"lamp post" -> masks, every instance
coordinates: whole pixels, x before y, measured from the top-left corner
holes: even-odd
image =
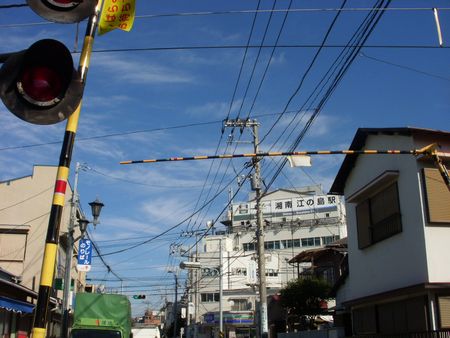
[[[180,262],[179,266],[182,270],[183,269],[189,270],[190,273],[192,270],[196,270],[195,272],[201,268],[201,264],[202,263],[198,262],[188,261],[190,262]],[[187,318],[186,325],[186,338],[190,338],[190,322],[189,315],[190,317],[189,308],[189,286],[188,289],[188,293],[187,291],[188,297],[186,316]],[[196,311],[194,314],[194,328],[196,325],[196,319],[195,321]],[[194,298],[194,309],[196,305],[196,298]],[[190,288],[192,288],[192,286],[193,282],[191,278],[191,284]],[[194,331],[194,338],[197,336]],[[196,297],[196,293],[195,296],[193,297]],[[192,278],[192,273],[191,276]]]
[[[86,167],[77,162],[76,165],[74,185],[71,202],[70,218],[68,228],[66,251],[65,268],[63,294],[62,321],[61,330],[61,338],[68,338],[69,324],[69,312],[70,308],[69,305],[71,281],[71,273],[72,259],[74,243],[84,236],[87,229],[88,224],[91,223],[95,226],[99,223],[98,218],[104,204],[97,199],[90,203],[93,219],[91,222],[83,217],[77,217],[77,208],[79,201],[77,190],[78,180],[78,176],[80,169],[86,169]],[[80,230],[80,236],[76,238],[73,237],[76,225],[76,221],[78,222],[78,226]]]

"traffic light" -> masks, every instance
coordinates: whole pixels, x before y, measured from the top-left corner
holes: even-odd
[[[57,123],[67,118],[75,111],[81,100],[83,92],[83,85],[79,73],[74,69],[73,60],[69,50],[61,42],[50,39],[44,39],[36,42],[26,50],[10,54],[0,70],[0,97],[7,108],[18,117],[30,123],[43,125]]]
[[[147,297],[144,295],[133,295],[133,299],[144,299]]]
[[[93,13],[97,4],[98,0],[27,0],[29,7],[36,13],[47,20],[59,23],[75,23],[83,20]]]

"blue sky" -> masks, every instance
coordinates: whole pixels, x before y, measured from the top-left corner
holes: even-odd
[[[298,111],[340,52],[342,48],[323,48],[307,75],[299,92],[286,107],[319,47],[291,47],[295,45],[320,45],[337,11],[342,1],[293,1],[285,24],[271,59],[272,48],[259,48],[237,48],[247,45],[258,1],[154,0],[137,0],[135,25],[130,33],[117,30],[96,38],[88,74],[76,143],[73,154],[71,184],[75,162],[85,162],[91,169],[80,173],[79,188],[83,209],[90,214],[87,203],[98,197],[106,204],[101,217],[101,224],[90,232],[112,271],[123,279],[122,285],[129,294],[148,294],[148,301],[133,301],[134,314],[139,314],[147,307],[158,309],[165,297],[173,298],[173,276],[166,272],[177,267],[180,257],[169,254],[172,247],[192,243],[192,239],[180,236],[183,231],[204,228],[207,220],[221,218],[220,213],[227,203],[228,188],[238,191],[236,174],[244,168],[246,160],[164,163],[121,166],[119,161],[182,156],[207,155],[251,151],[251,144],[245,143],[226,145],[231,129],[222,130],[222,119],[251,116],[260,122],[260,137],[267,135],[260,146],[262,151],[287,151],[303,128],[310,111],[302,112],[296,117],[291,111]],[[432,7],[439,8],[445,48],[450,42],[450,1],[418,1],[394,0],[377,25],[361,51],[296,149],[300,150],[347,149],[358,127],[415,127],[450,130],[450,49],[439,48]],[[0,104],[0,180],[30,175],[34,164],[57,165],[66,122],[49,126],[37,126],[20,121]],[[53,24],[46,22],[26,7],[0,10],[0,53],[18,51],[43,38],[52,38],[62,41],[71,50],[75,50],[76,25]],[[320,183],[327,192],[342,161],[342,156],[313,157],[313,166],[302,170],[285,167],[272,185],[272,189]],[[342,11],[328,37],[326,45],[345,45],[369,11],[363,10]],[[107,270],[99,258],[94,258],[93,270],[88,276],[110,287],[118,287],[117,278]],[[250,45],[260,46],[269,18],[269,11],[263,11],[257,14]],[[285,15],[284,11],[276,11],[271,18],[264,45],[274,45]],[[107,254],[151,238],[178,224],[177,228],[156,240],[119,254]],[[279,159],[265,159],[262,163],[263,178],[270,182]],[[345,9],[370,8],[376,1],[347,0]],[[246,200],[251,187],[245,182],[234,201]],[[232,46],[236,48],[194,49],[163,49],[190,46]],[[251,141],[251,133],[234,130],[234,140]],[[188,221],[189,216],[216,194],[213,202]],[[273,0],[260,0],[260,10],[269,10],[273,5]],[[276,10],[289,8],[289,0],[278,0],[275,5]],[[81,47],[85,26],[83,21],[79,26],[78,52]],[[255,96],[269,58],[270,63],[259,93]],[[198,13],[244,11],[240,13],[192,15]],[[255,71],[245,96],[246,87],[256,60]],[[173,13],[191,13],[191,15],[152,16]],[[74,62],[78,64],[79,53],[74,52]],[[239,83],[237,78],[246,55]],[[288,111],[274,124],[284,110]],[[298,9],[323,9],[306,11]]]

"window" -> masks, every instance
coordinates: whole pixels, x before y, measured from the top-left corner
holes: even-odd
[[[271,277],[277,277],[278,275],[278,271],[274,269],[266,269],[266,271],[265,275]]]
[[[374,195],[358,203],[356,207],[357,228],[358,236],[358,244],[360,249],[367,247],[394,235],[402,231],[401,217],[399,204],[397,183],[395,182]]]
[[[427,216],[429,223],[450,223],[450,208],[447,207],[450,205],[450,192],[447,187],[438,170],[429,168],[423,168],[423,176],[426,200]]]
[[[309,238],[305,238],[301,239],[301,246],[304,247],[308,247],[319,246],[321,245],[320,241],[320,237],[313,237]]]
[[[240,267],[238,268],[232,268],[232,275],[245,276],[247,275],[247,269],[245,268]]]
[[[322,237],[322,244],[325,245],[332,243],[337,240],[339,240],[340,236],[338,235],[334,235],[336,236],[328,236]]]
[[[268,250],[280,249],[280,241],[268,241],[264,243],[264,246],[267,251]]]
[[[293,240],[282,240],[281,243],[281,247],[282,249],[291,248],[293,247]]]
[[[219,293],[201,293],[201,302],[219,302],[220,299],[219,295],[220,297]]]
[[[25,258],[27,243],[27,238],[29,229],[29,225],[18,225],[16,226],[2,226],[0,229],[0,261],[4,261],[23,262]]]
[[[298,247],[302,246],[300,244],[300,239],[294,239],[293,242],[293,247]]]
[[[254,251],[255,249],[255,243],[243,243],[243,250],[246,251]]]
[[[264,243],[264,247],[266,250],[270,250],[274,249],[274,243],[273,241],[269,241]]]
[[[249,304],[247,300],[248,299],[231,299],[231,303],[232,303],[231,307],[231,311],[245,311],[249,309]]]
[[[246,204],[243,204],[239,205],[239,214],[248,214],[248,205]]]
[[[450,328],[450,297],[446,296],[442,296],[438,298],[438,302],[440,317],[440,328],[442,329],[446,329]]]

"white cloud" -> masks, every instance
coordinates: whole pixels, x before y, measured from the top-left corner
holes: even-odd
[[[175,67],[171,67],[140,60],[110,55],[96,55],[92,62],[96,67],[100,67],[109,71],[110,76],[114,77],[118,80],[123,81],[126,83],[162,83],[171,84],[178,83],[182,84],[195,82],[194,77],[186,72],[181,70],[177,71]]]
[[[130,217],[125,217],[103,218],[103,216],[101,222],[107,226],[116,230],[122,230],[122,233],[116,233],[114,237],[117,238],[129,238],[137,235],[145,237],[145,234],[156,234],[161,232],[163,230],[158,226],[152,225],[150,221],[143,221],[135,220]],[[108,237],[108,241],[115,238]],[[126,236],[123,236],[125,232]]]
[[[286,61],[286,54],[284,52],[278,53],[280,54],[275,53],[271,60],[270,65],[284,65]]]
[[[177,224],[187,217],[190,213],[192,209],[192,202],[178,197],[162,198],[156,198],[145,202],[141,204],[141,209],[148,219],[152,219],[156,223],[165,224],[173,226]]]
[[[131,101],[131,97],[124,95],[101,96],[89,95],[84,95],[83,104],[86,108],[96,108],[94,109],[103,108],[109,108],[107,109],[117,108],[117,104],[118,105]]]
[[[236,115],[240,107],[242,100],[235,100],[232,105],[230,111],[230,103],[228,102],[207,102],[202,105],[188,107],[186,110],[186,113],[192,116],[208,116],[209,118],[214,117],[219,118],[223,118],[227,116],[229,111],[231,115]]]

